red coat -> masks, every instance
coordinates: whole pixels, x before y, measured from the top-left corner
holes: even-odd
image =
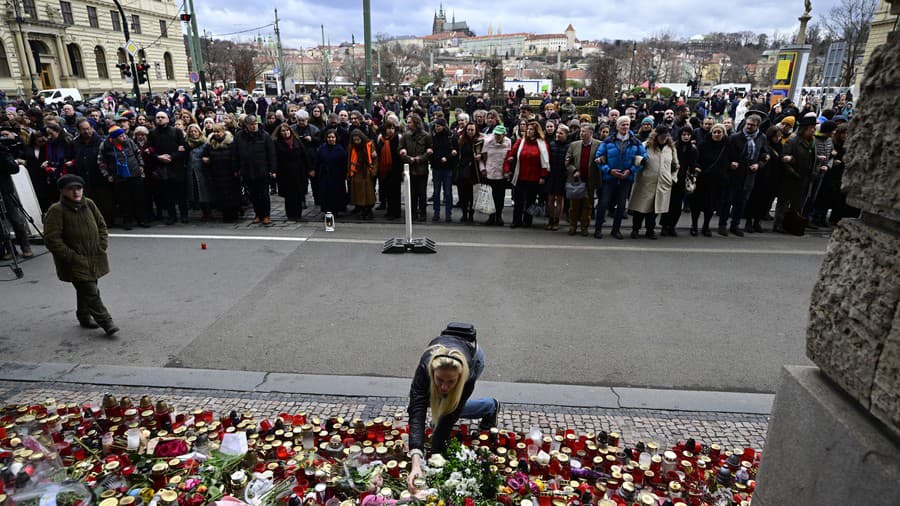
[[[504,174],[509,174],[518,164],[518,181],[537,182],[542,178],[546,178],[549,174],[549,169],[542,167],[540,149],[537,142],[544,142],[540,140],[536,142],[526,142],[522,139],[518,139],[512,146],[506,157],[506,161],[504,165]],[[521,154],[519,154],[519,147],[521,142],[525,142],[522,148]],[[516,160],[517,155],[520,157]]]

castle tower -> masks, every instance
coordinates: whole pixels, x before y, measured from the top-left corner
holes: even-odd
[[[567,27],[564,33],[565,33],[567,41],[567,50],[572,50],[575,46],[576,33],[574,28],[571,23]]]

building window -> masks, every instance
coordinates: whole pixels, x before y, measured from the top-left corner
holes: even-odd
[[[166,20],[159,20],[160,30],[160,35],[163,39],[168,37],[168,29]]]
[[[4,45],[0,44],[0,78],[7,78],[12,77],[7,56]]]
[[[71,72],[73,76],[81,77],[85,77],[83,63],[80,50],[77,44],[72,43],[67,45],[67,49],[71,65]]]
[[[110,13],[113,31],[119,32],[123,31],[122,30],[121,20],[119,12],[115,10],[111,10]]]
[[[63,23],[67,25],[71,25],[75,23],[74,22],[72,11],[71,3],[67,1],[60,1],[60,10],[62,15]]]
[[[131,29],[132,33],[137,34],[142,34],[141,30],[140,19],[138,15],[132,15],[131,17],[132,25]]]
[[[168,52],[164,52],[164,61],[166,80],[173,80],[175,79],[173,62],[171,54]]]
[[[107,79],[109,78],[106,58],[104,49],[100,46],[96,46],[94,50],[95,59],[98,73],[98,77],[101,79]]]
[[[33,20],[37,20],[38,19],[36,7],[35,0],[23,0],[23,8],[25,15],[29,17]]]
[[[128,60],[126,51],[122,48],[118,48],[117,53],[117,63],[120,64],[127,64]]]
[[[98,18],[97,11],[96,7],[87,6],[87,11],[89,23],[90,27],[95,28],[99,28],[99,23]]]

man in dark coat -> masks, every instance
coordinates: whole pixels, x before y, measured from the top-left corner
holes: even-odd
[[[120,330],[114,323],[100,296],[97,280],[109,272],[109,265],[107,256],[108,238],[107,226],[95,204],[83,195],[84,180],[76,175],[68,174],[59,178],[60,200],[49,208],[44,221],[44,233],[46,246],[53,256],[59,280],[73,283],[77,296],[76,317],[82,327],[92,329],[100,327],[110,336]]]
[[[168,213],[166,224],[171,225],[176,222],[175,208],[177,203],[182,223],[188,223],[188,210],[185,180],[187,176],[185,166],[187,146],[184,134],[181,130],[173,128],[169,123],[169,115],[163,111],[157,111],[155,118],[157,126],[150,134],[148,141],[155,157],[155,172],[160,181],[161,191],[163,201]]]
[[[270,225],[271,204],[268,190],[269,178],[274,174],[276,166],[276,159],[274,143],[271,137],[260,127],[256,116],[248,115],[245,119],[244,129],[238,132],[235,142],[235,153],[239,169],[245,185],[250,189],[250,196],[255,212],[255,217],[252,223]]]
[[[719,215],[718,233],[727,237],[729,230],[733,234],[743,238],[744,233],[740,228],[740,223],[743,216],[744,208],[754,184],[756,173],[759,169],[765,152],[766,138],[758,129],[762,120],[758,114],[752,114],[746,117],[743,128],[729,136],[726,154],[729,161],[729,167],[724,185]],[[731,220],[731,228],[727,229],[729,216]]]
[[[112,182],[102,175],[98,167],[98,155],[102,140],[88,119],[82,118],[76,124],[78,134],[72,142],[72,150],[75,163],[73,172],[83,178],[86,183],[86,192],[98,207],[108,225],[113,223],[114,218],[115,202],[113,196]]]

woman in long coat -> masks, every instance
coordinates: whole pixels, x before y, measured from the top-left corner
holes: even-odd
[[[299,221],[302,217],[302,202],[304,201],[308,184],[308,176],[312,169],[308,159],[307,153],[302,143],[287,123],[281,123],[274,131],[274,136],[276,156],[276,173],[278,194],[284,197],[286,216],[288,220]]]
[[[340,215],[346,211],[347,197],[347,153],[342,146],[337,143],[337,135],[333,128],[325,133],[325,144],[321,145],[317,152],[317,163],[315,172],[319,177],[321,203],[323,212],[332,212]]]
[[[698,146],[700,157],[698,161],[700,169],[696,188],[692,197],[691,210],[692,218],[691,235],[697,235],[698,222],[702,211],[704,217],[701,234],[708,238],[712,236],[709,226],[714,213],[718,206],[718,201],[728,161],[725,152],[727,148],[727,134],[726,127],[722,124],[716,124],[711,128],[710,133]]]
[[[377,172],[376,157],[372,141],[359,129],[354,129],[350,135],[350,142],[348,146],[348,160],[347,177],[349,182],[351,202],[359,211],[361,220],[374,220],[372,210],[376,200],[374,183]]]
[[[660,235],[673,237],[678,236],[675,229],[681,216],[683,203],[686,195],[686,181],[689,175],[696,175],[699,153],[693,142],[693,128],[688,124],[680,129],[678,139],[675,144],[679,168],[677,179],[671,193],[669,209],[661,220],[662,230]],[[695,230],[692,235],[697,235]]]
[[[186,191],[190,201],[197,202],[202,212],[202,220],[207,221],[211,218],[209,185],[208,178],[201,159],[207,143],[207,139],[199,125],[195,123],[187,126],[186,140],[190,148],[188,159],[188,175],[186,185]]]
[[[241,190],[239,170],[234,158],[233,134],[223,125],[218,124],[213,127],[213,133],[209,138],[201,158],[209,178],[210,197],[213,204],[221,211],[224,222],[233,222],[237,220],[241,204]]]
[[[646,238],[657,239],[655,231],[656,221],[656,215],[667,212],[669,208],[671,193],[678,171],[678,158],[667,127],[659,126],[650,136],[646,144],[647,154],[644,168],[636,175],[628,208],[633,212],[634,218],[631,237],[635,239],[639,237],[640,230],[646,219]]]

